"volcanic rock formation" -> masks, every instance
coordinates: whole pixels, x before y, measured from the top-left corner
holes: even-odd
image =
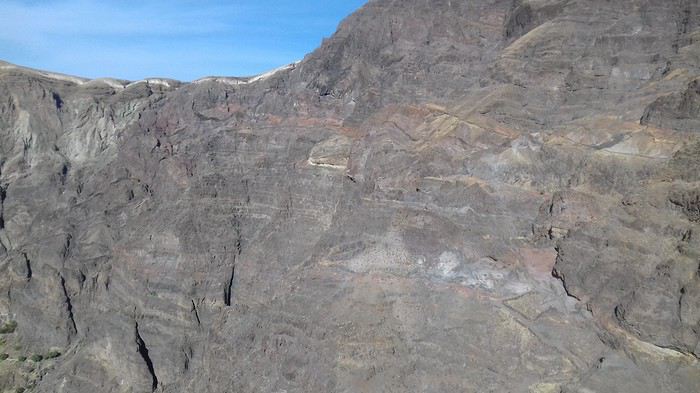
[[[0,63],[0,354],[0,388],[49,392],[636,392],[698,392],[700,385],[700,2],[693,0],[373,0],[342,23],[336,33],[302,61],[255,78],[208,77],[188,84],[162,78],[130,82],[109,79],[87,80]]]

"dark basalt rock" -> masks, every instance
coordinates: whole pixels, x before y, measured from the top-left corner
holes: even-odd
[[[700,234],[698,206],[700,140],[697,113],[700,46],[697,1],[374,0],[344,21],[336,34],[300,62],[259,78],[212,77],[189,83],[157,78],[138,82],[81,79],[0,63],[0,324],[15,327],[1,336],[0,388],[50,392],[687,392],[700,391]]]
[[[696,130],[700,130],[700,80],[693,80],[683,92],[673,94],[661,97],[648,106],[641,120],[641,125],[653,125],[659,127],[665,127],[680,130],[687,129]]]

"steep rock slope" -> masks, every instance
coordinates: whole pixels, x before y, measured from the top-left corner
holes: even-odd
[[[340,25],[338,32],[300,62],[260,78],[207,78],[188,84],[159,78],[135,82],[79,79],[0,63],[0,309],[3,336],[0,383],[4,388],[29,387],[38,392],[455,392],[688,392],[700,390],[700,296],[698,82],[700,75],[700,6],[697,1],[509,0],[379,0],[370,2]]]

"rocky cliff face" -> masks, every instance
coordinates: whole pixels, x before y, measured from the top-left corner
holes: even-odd
[[[0,63],[0,351],[0,387],[45,392],[688,392],[700,391],[700,65],[700,3],[693,0],[472,0],[374,0],[343,22],[337,33],[299,63],[259,78],[208,78],[186,84],[160,78],[136,82],[79,79]]]

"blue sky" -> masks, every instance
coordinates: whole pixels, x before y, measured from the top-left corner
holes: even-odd
[[[331,35],[341,20],[364,4],[367,0],[232,0],[228,1],[194,0],[0,0],[0,60],[30,67],[92,78],[107,76],[133,80],[149,77],[167,77],[187,81],[210,75],[249,76],[299,60],[307,53],[319,46],[322,39]]]

